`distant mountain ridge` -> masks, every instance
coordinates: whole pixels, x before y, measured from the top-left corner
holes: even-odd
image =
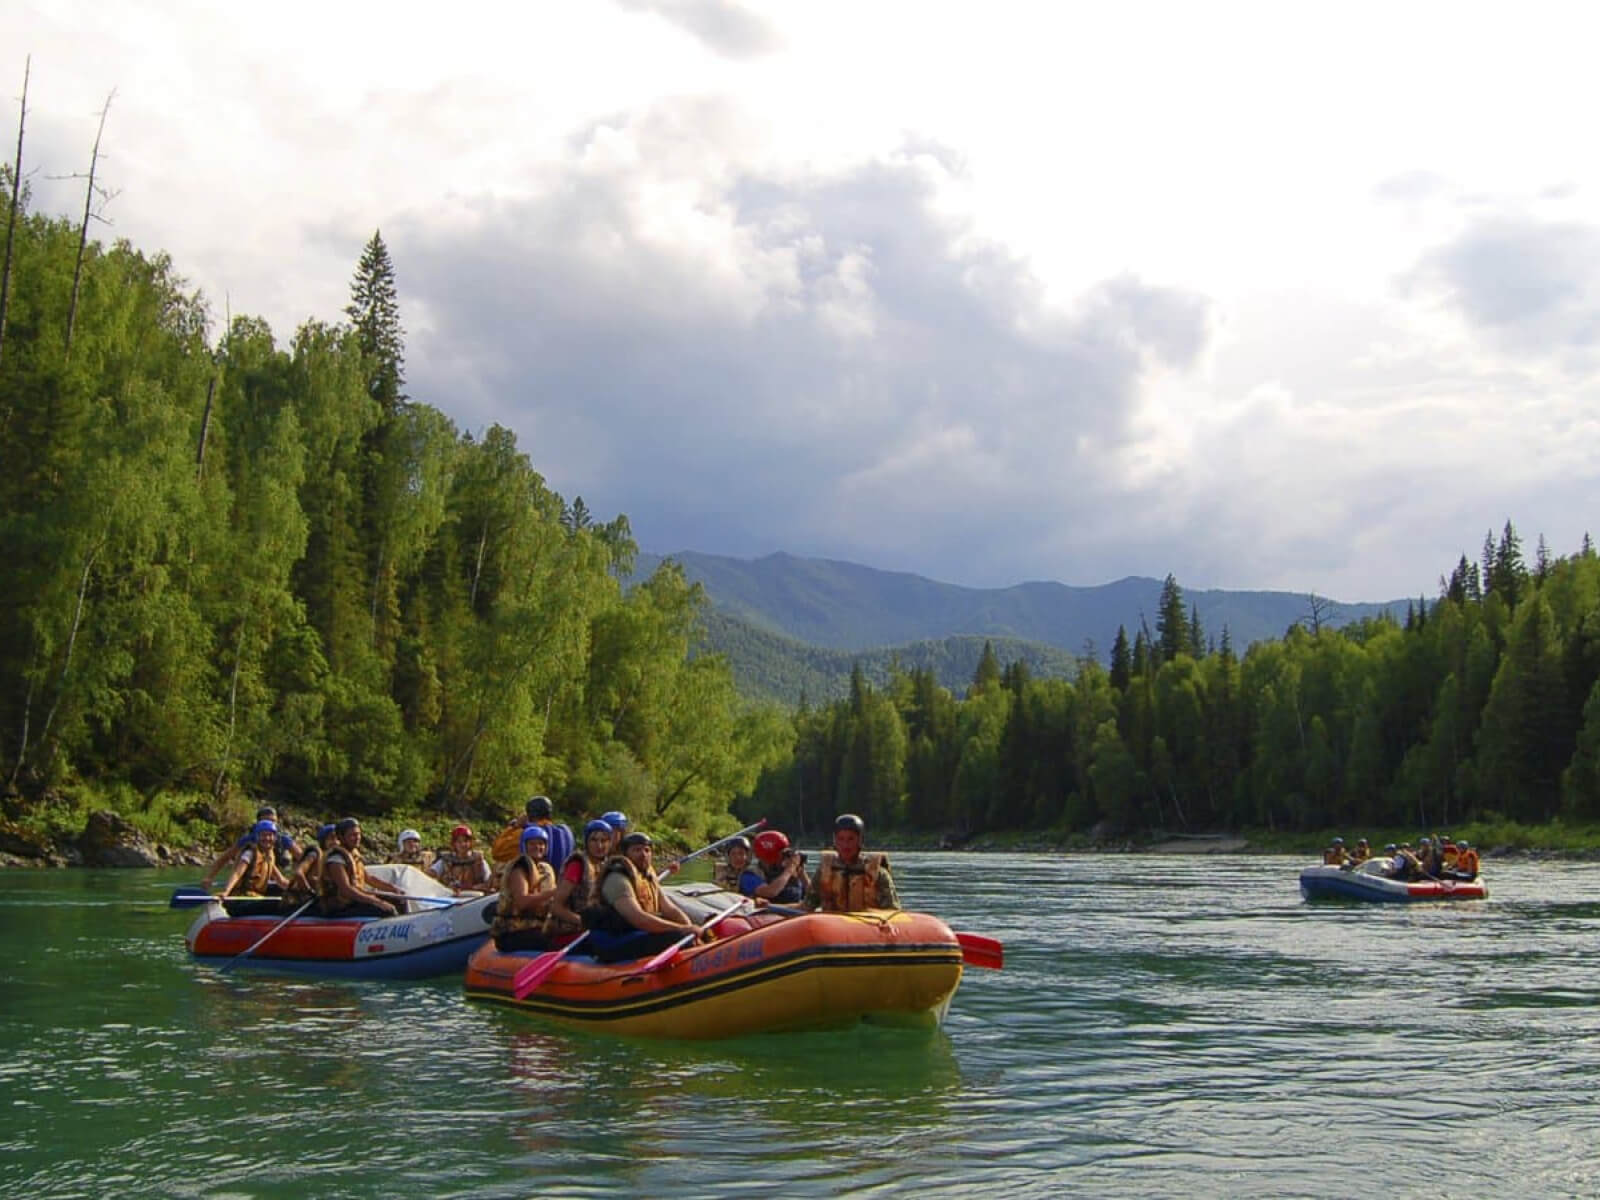
[[[946,674],[975,659],[984,639],[991,639],[1002,662],[1025,658],[1037,674],[1067,673],[1076,657],[1089,652],[1105,662],[1120,626],[1134,639],[1142,620],[1154,631],[1162,580],[1135,576],[1090,588],[1036,580],[998,589],[971,588],[845,562],[776,553],[752,560],[685,551],[666,556],[640,553],[634,575],[647,576],[668,556],[682,565],[689,580],[703,584],[717,618],[708,622],[708,648],[727,654],[745,691],[793,701],[804,678],[807,696],[819,700],[837,694],[840,671],[847,680],[851,663],[862,659],[870,677],[886,673],[889,659],[896,656],[903,666],[935,665],[945,686],[963,687],[971,672],[953,680]],[[1282,636],[1291,624],[1311,622],[1311,594],[1267,591],[1184,590],[1185,607],[1194,606],[1207,640],[1217,641],[1226,627],[1239,654],[1253,642]],[[1323,624],[1337,627],[1390,612],[1401,617],[1408,601],[1344,604],[1318,596]],[[789,681],[772,687],[778,675]]]
[[[1041,642],[1079,655],[1090,641],[1099,657],[1108,654],[1119,625],[1127,629],[1130,639],[1137,633],[1141,616],[1154,628],[1162,580],[1135,576],[1091,588],[1037,580],[997,589],[979,589],[937,582],[915,574],[883,571],[857,564],[776,553],[752,560],[684,551],[668,556],[682,564],[690,580],[702,583],[715,607],[752,625],[813,645],[839,650],[858,651],[956,635],[1002,636]],[[1218,638],[1226,625],[1239,653],[1254,641],[1282,636],[1291,623],[1310,621],[1310,594],[1268,591],[1184,590],[1185,605],[1195,605],[1206,635]],[[1350,604],[1318,598],[1328,608],[1323,621],[1337,626],[1405,608],[1407,600]],[[637,573],[644,576],[654,570],[664,556],[640,554]]]

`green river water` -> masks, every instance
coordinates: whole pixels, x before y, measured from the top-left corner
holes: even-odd
[[[902,902],[1006,943],[1004,970],[967,970],[942,1032],[877,1029],[699,1044],[606,1039],[554,1030],[522,1014],[464,1002],[459,978],[417,983],[335,983],[194,966],[181,936],[193,913],[167,909],[171,888],[194,879],[171,871],[0,873],[0,1106],[0,1196],[419,1197],[838,1195],[1322,1196],[1353,1190],[1396,1196],[1600,1195],[1600,964],[1600,865],[1490,861],[1488,902],[1412,906],[1306,905],[1296,891],[1297,859],[1259,857],[895,855]]]

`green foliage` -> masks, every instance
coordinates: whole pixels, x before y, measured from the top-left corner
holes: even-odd
[[[0,591],[0,770],[11,813],[74,833],[96,801],[134,815],[147,831],[170,840],[247,817],[258,796],[282,795],[315,810],[379,814],[396,807],[506,815],[534,790],[560,793],[566,812],[628,807],[662,831],[695,836],[727,826],[729,807],[791,749],[793,723],[737,697],[725,660],[699,646],[703,592],[667,567],[626,594],[618,582],[637,556],[625,517],[602,523],[550,490],[506,429],[491,428],[481,441],[458,433],[444,414],[403,396],[403,338],[391,261],[378,235],[366,246],[352,284],[349,328],[309,322],[281,349],[263,321],[241,316],[211,350],[204,342],[205,311],[162,257],[146,258],[124,245],[89,248],[70,364],[61,350],[76,242],[66,224],[30,217],[19,229],[15,287],[0,378],[0,546],[7,576]]]

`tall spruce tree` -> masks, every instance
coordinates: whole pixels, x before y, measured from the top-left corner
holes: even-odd
[[[364,248],[351,284],[351,300],[345,311],[358,337],[363,355],[368,361],[368,393],[390,417],[407,398],[402,391],[404,380],[404,334],[400,319],[393,265],[380,231],[376,231]]]
[[[1190,629],[1184,609],[1183,593],[1173,574],[1169,573],[1164,580],[1161,591],[1156,624],[1157,642],[1161,662],[1168,662],[1187,650],[1190,637]]]

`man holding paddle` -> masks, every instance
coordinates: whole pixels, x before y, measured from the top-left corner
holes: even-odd
[[[697,926],[665,895],[652,870],[653,843],[649,835],[635,830],[622,838],[622,853],[607,859],[600,882],[600,904],[591,926],[590,951],[598,961],[613,962],[650,956],[697,932]],[[710,940],[708,929],[700,935]]]

